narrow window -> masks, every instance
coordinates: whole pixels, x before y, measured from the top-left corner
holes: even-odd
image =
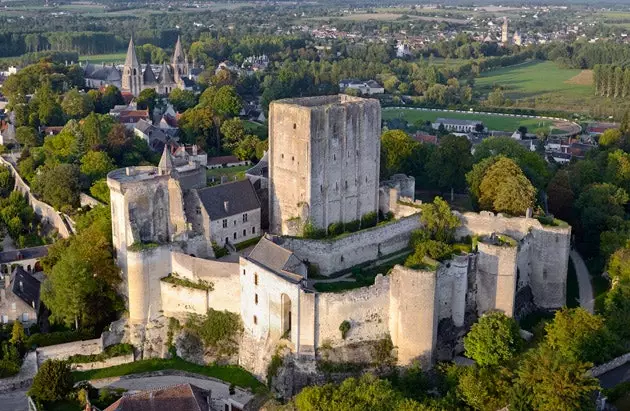
[[[248,217],[247,213],[244,213],[243,216],[243,223],[246,223],[248,221]]]
[[[284,159],[284,154],[281,154],[281,158]]]
[[[237,238],[237,234],[235,231],[233,234],[233,239],[236,240]]]
[[[256,273],[254,276],[254,284],[257,285],[258,285],[258,276]]]
[[[254,227],[252,227],[252,234],[255,234],[256,230],[256,228]]]
[[[348,182],[346,179],[345,184],[345,189],[348,189]]]
[[[247,270],[243,269],[243,275],[246,275],[246,271]]]
[[[237,220],[234,220],[233,223],[234,226],[238,225],[237,224]]]
[[[256,326],[257,324],[257,317],[255,314],[253,317],[253,321]]]
[[[246,229],[244,229],[243,232],[243,236],[244,238],[247,234],[246,233]]]
[[[255,304],[258,304],[258,294],[255,294],[255,298],[254,300]]]
[[[297,126],[296,123],[293,123],[293,129],[295,130]]]
[[[227,228],[228,219],[227,221],[227,219],[223,219],[222,223],[223,227],[223,228]]]

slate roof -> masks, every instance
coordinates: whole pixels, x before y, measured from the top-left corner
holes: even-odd
[[[170,69],[165,62],[164,64],[163,62],[162,68],[158,76],[158,82],[161,84],[170,84],[174,83],[174,79]]]
[[[210,165],[219,165],[236,163],[240,163],[242,161],[235,156],[219,156],[217,157],[213,157],[209,158],[207,164]]]
[[[278,274],[282,275],[295,282],[299,282],[303,277],[295,272],[302,263],[291,251],[284,248],[263,236],[251,252],[247,258],[265,267]]]
[[[222,184],[197,190],[197,193],[202,204],[209,216],[211,220],[221,219],[260,208],[260,204],[253,187],[249,180],[244,180]],[[226,212],[225,202],[228,203]]]
[[[263,156],[256,165],[246,171],[246,175],[257,176],[268,177],[268,152],[266,151]]]
[[[24,270],[21,266],[16,266],[11,276],[11,292],[22,300],[28,305],[32,307],[36,310],[38,309],[40,301],[40,293],[41,283],[29,273]]]
[[[210,409],[207,398],[211,393],[191,384],[181,384],[153,390],[143,391],[138,393],[125,395],[105,409],[105,411],[209,411]]]
[[[84,70],[84,77],[91,79],[100,80],[107,80],[112,81],[121,80],[121,74],[119,70],[115,67],[107,65],[96,65],[89,63],[87,63]]]
[[[156,84],[157,80],[153,71],[150,64],[147,64],[143,73],[143,83],[146,85]]]
[[[19,250],[15,250],[0,252],[0,263],[7,263],[16,261],[20,260],[36,258],[38,259],[44,257],[48,255],[48,246],[38,246]]]

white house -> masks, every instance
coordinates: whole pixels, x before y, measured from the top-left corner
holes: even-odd
[[[383,87],[378,83],[374,80],[360,81],[362,80],[349,80],[343,80],[339,82],[339,86],[341,93],[348,89],[352,89],[357,90],[363,95],[383,94],[385,91]]]
[[[447,118],[437,118],[435,122],[432,124],[432,128],[439,131],[440,125],[443,125],[446,130],[450,132],[468,133],[476,131],[479,125],[483,126],[483,122],[475,120],[451,119]]]

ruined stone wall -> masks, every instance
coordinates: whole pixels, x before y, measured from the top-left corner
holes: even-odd
[[[324,240],[313,240],[300,238],[284,237],[279,239],[282,246],[294,252],[298,258],[317,264],[322,275],[327,275],[350,268],[356,265],[376,260],[380,257],[407,248],[412,230],[420,228],[420,222],[418,217],[414,215],[386,224],[346,235],[338,239]]]
[[[466,297],[468,285],[469,255],[455,256],[452,260],[440,265],[437,272],[438,319],[452,318],[455,325],[460,327],[464,324],[464,320],[466,309]]]
[[[206,307],[221,311],[226,310],[232,312],[240,313],[240,287],[239,268],[238,263],[197,258],[178,252],[171,252],[171,271],[192,281],[204,280],[213,283],[214,290],[207,293],[207,300]]]
[[[270,231],[274,233],[291,234],[296,230],[287,225],[288,220],[300,218],[302,225],[308,221],[321,228],[327,228],[330,223],[356,220],[366,213],[378,210],[378,194],[380,158],[380,106],[377,100],[363,99],[340,95],[281,100],[270,104],[269,182],[270,192]]]
[[[480,315],[489,310],[499,310],[510,316],[514,316],[514,304],[516,291],[517,263],[517,252],[518,250],[516,246],[502,246],[483,243],[479,242],[478,247],[477,270],[476,276],[477,296],[477,312]]]
[[[417,360],[426,368],[431,368],[437,340],[438,312],[437,281],[437,273],[433,271],[417,271],[396,265],[390,274],[390,285],[389,328],[392,341],[398,352],[398,365],[408,365]]]
[[[186,287],[162,281],[160,283],[161,299],[161,303],[163,314],[168,317],[173,317],[180,318],[184,314],[192,313],[201,315],[205,315],[208,310],[208,291],[199,289]]]
[[[340,293],[317,293],[317,309],[316,320],[317,326],[316,345],[320,346],[325,343],[335,346],[377,340],[386,337],[389,332],[390,276],[377,275],[374,285]],[[342,337],[339,328],[343,321],[347,321],[352,325],[345,340]]]
[[[8,168],[15,180],[14,191],[18,191],[25,196],[29,204],[33,209],[35,214],[45,223],[52,225],[57,231],[62,238],[67,238],[73,233],[72,228],[66,221],[61,213],[57,212],[53,207],[37,199],[31,192],[31,190],[27,183],[24,181],[15,168],[9,161],[0,156],[0,163]]]

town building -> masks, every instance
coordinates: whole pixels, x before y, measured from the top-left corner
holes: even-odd
[[[342,93],[348,90],[356,90],[362,95],[366,95],[383,94],[385,91],[382,85],[374,80],[360,81],[362,80],[354,80],[341,80],[339,83],[339,88]]]
[[[435,122],[432,123],[432,128],[435,130],[439,130],[441,125],[443,125],[445,130],[450,132],[463,133],[470,133],[479,131],[478,128],[482,128],[485,132],[485,128],[482,122],[477,120],[465,120],[461,119],[441,118],[437,118]]]
[[[27,271],[20,265],[16,265],[12,270],[10,274],[2,274],[0,282],[0,317],[3,324],[18,321],[22,323],[27,327],[37,322],[40,306],[40,293],[41,283],[43,276],[37,277],[32,271]]]

